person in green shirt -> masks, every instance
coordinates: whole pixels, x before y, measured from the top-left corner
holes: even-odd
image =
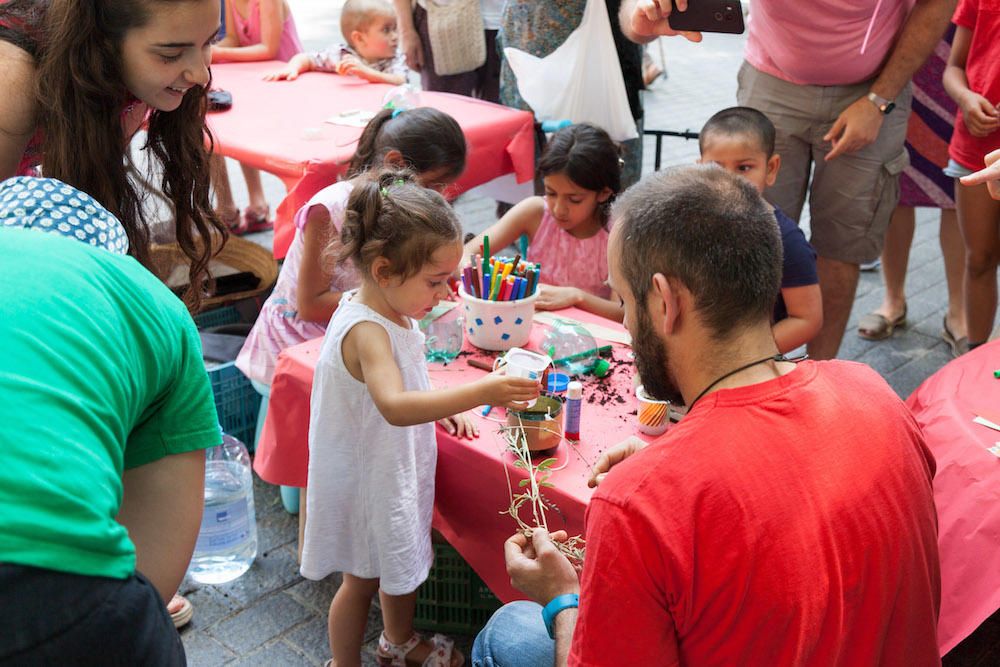
[[[123,231],[115,218],[86,194],[52,179],[17,178],[0,183],[0,443],[0,663],[96,660],[105,664],[184,665],[184,650],[163,603],[178,589],[190,559],[202,517],[205,456],[203,450],[221,441],[210,383],[202,361],[199,335],[184,305],[155,277],[121,249]]]

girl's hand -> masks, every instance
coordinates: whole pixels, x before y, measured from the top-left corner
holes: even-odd
[[[463,412],[444,419],[438,420],[438,423],[451,435],[461,438],[471,439],[480,437],[478,428],[473,421],[467,414]]]
[[[1000,128],[1000,113],[992,103],[981,95],[970,91],[961,101],[964,122],[970,133],[976,137],[985,137]]]
[[[535,303],[536,308],[543,310],[557,310],[572,307],[578,305],[582,300],[582,292],[579,288],[571,287],[562,287],[543,284],[540,287],[540,292]]]
[[[483,403],[495,406],[502,406],[506,408],[521,409],[527,401],[537,398],[540,392],[539,380],[508,376],[502,370],[490,374],[478,381],[482,386],[482,391],[484,398]]]

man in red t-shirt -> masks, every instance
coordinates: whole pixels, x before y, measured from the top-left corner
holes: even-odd
[[[581,578],[551,542],[565,537],[535,530],[531,542],[517,534],[504,545],[512,583],[546,608],[525,616],[526,603],[520,603],[519,651],[544,620],[554,636],[555,664],[590,665],[717,664],[794,665],[940,664],[935,632],[940,598],[936,516],[932,493],[934,462],[911,415],[885,382],[868,366],[842,361],[790,363],[777,354],[769,319],[781,271],[780,240],[771,209],[743,180],[711,167],[685,167],[649,176],[619,198],[609,250],[611,285],[622,298],[639,371],[649,393],[690,406],[683,421],[650,445],[630,440],[602,457],[594,483],[601,482],[586,516],[587,549]],[[528,664],[505,659],[502,610],[477,639],[473,664]]]

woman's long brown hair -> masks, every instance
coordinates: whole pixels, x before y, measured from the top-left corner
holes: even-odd
[[[40,28],[36,91],[39,107],[38,121],[44,132],[42,173],[73,185],[94,197],[119,218],[128,234],[131,254],[146,266],[150,266],[150,231],[142,209],[144,196],[128,175],[127,140],[123,135],[122,114],[130,95],[124,84],[122,45],[126,31],[146,24],[151,4],[192,0],[36,0],[48,7]],[[196,87],[188,91],[178,109],[170,112],[151,111],[145,147],[163,168],[161,189],[175,210],[177,242],[190,261],[190,286],[183,298],[193,312],[200,306],[202,286],[208,275],[208,262],[227,237],[227,230],[214,213],[210,202],[208,156],[212,140],[205,123],[207,88]]]

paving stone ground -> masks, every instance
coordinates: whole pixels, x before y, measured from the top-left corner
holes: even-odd
[[[335,576],[321,582],[307,581],[298,575],[295,556],[297,533],[296,518],[283,511],[277,489],[256,479],[255,494],[261,547],[259,556],[247,575],[225,586],[197,586],[186,582],[184,590],[196,607],[193,622],[181,632],[190,664],[200,667],[225,664],[246,665],[319,665],[330,656],[326,636],[326,611],[340,580]],[[937,244],[937,211],[917,209],[917,227],[907,279],[910,325],[885,342],[862,341],[855,333],[858,319],[878,305],[884,292],[879,272],[863,273],[840,357],[871,364],[903,398],[950,359],[950,351],[941,338],[941,323],[947,300],[942,262]],[[645,95],[646,129],[697,129],[714,111],[735,104],[736,74],[744,41],[740,37],[709,35],[698,46],[676,38],[649,46],[654,59],[664,58],[669,77],[656,83]],[[339,0],[290,0],[306,48],[317,48],[339,39]],[[947,665],[1000,665],[1000,619],[992,617],[976,633],[947,656]],[[468,231],[479,231],[495,221],[493,201],[481,196],[465,195],[455,205]],[[663,165],[692,163],[697,157],[697,142],[669,138],[664,142]],[[382,624],[377,609],[373,606],[366,635],[365,664],[375,664],[372,651]],[[283,195],[283,188],[277,178],[266,177],[265,185],[273,206]],[[238,203],[247,201],[237,165],[229,162]],[[646,172],[653,170],[652,142],[647,143]],[[455,638],[467,655],[472,637]],[[270,233],[251,237],[269,247]]]

